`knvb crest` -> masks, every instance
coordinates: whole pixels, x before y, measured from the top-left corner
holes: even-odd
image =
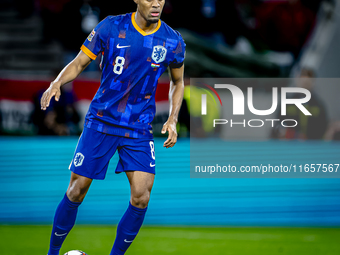
[[[74,163],[75,167],[81,166],[83,163],[84,158],[85,158],[83,154],[79,152],[78,152],[75,157],[74,159]]]
[[[167,51],[168,50],[164,47],[160,45],[156,45],[158,46],[154,46],[153,49],[152,58],[157,64],[164,61],[166,57]]]

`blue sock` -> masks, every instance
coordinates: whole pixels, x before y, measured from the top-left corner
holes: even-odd
[[[59,251],[67,235],[75,224],[78,208],[81,203],[75,202],[70,201],[65,193],[64,197],[58,206],[55,214],[53,226],[50,243],[50,247],[48,255],[59,255]]]
[[[143,209],[138,208],[134,206],[129,203],[129,206],[119,223],[117,229],[117,233],[115,241],[110,255],[123,255],[129,247],[134,239],[138,233],[140,228],[142,225],[145,215],[147,208]]]

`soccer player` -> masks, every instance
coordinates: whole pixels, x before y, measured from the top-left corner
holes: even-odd
[[[78,208],[85,196],[93,179],[104,179],[111,158],[118,149],[119,161],[115,171],[118,173],[125,172],[130,184],[131,196],[128,208],[118,224],[116,239],[110,254],[124,254],[136,236],[142,224],[147,208],[154,180],[155,168],[155,157],[153,137],[151,123],[155,114],[155,93],[159,77],[169,67],[171,77],[169,94],[170,110],[169,117],[162,130],[163,134],[168,132],[168,137],[163,146],[169,148],[174,146],[177,140],[176,123],[183,96],[184,83],[183,81],[185,44],[180,34],[160,20],[161,14],[165,0],[133,0],[137,5],[137,12],[116,16],[109,16],[99,23],[84,42],[78,55],[60,73],[43,95],[41,99],[41,109],[46,110],[53,96],[57,102],[61,96],[60,87],[76,78],[99,53],[102,57],[102,71],[101,84],[92,101],[85,119],[84,128],[69,168],[72,172],[69,186],[65,195],[56,210],[51,237],[48,255],[58,254],[63,242],[75,223]]]

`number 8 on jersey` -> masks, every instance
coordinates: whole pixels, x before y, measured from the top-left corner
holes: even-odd
[[[115,61],[114,70],[113,68],[114,73],[118,74],[119,76],[122,73],[124,64],[125,64],[125,58],[120,56],[118,56]]]

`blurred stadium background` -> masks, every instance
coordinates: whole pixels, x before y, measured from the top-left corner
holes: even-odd
[[[190,126],[190,117],[200,108],[190,104],[190,97],[198,93],[187,86],[180,116],[178,144],[170,151],[161,147],[165,137],[160,135],[161,127],[167,118],[169,81],[166,74],[160,79],[156,95],[157,113],[153,124],[157,159],[157,173],[147,216],[142,231],[127,254],[253,254],[257,255],[290,254],[340,254],[340,246],[337,239],[340,233],[340,179],[190,179],[190,137],[199,137],[211,144],[217,137],[229,141],[231,150],[237,148],[233,160],[251,164],[258,157],[280,163],[282,159],[288,161],[293,157],[307,163],[316,159],[325,163],[340,163],[340,117],[337,80],[340,75],[340,0],[217,0],[185,1],[167,0],[161,19],[181,32],[187,45],[185,68],[186,85],[190,85],[190,78],[226,77],[231,78],[279,78],[308,77],[310,84],[314,81],[313,95],[318,98],[316,106],[322,113],[317,120],[325,124],[318,128],[313,125],[303,130],[280,130],[272,129],[254,133],[242,129],[236,130],[221,129],[215,132],[205,125],[206,119],[197,120],[202,124],[198,130]],[[135,11],[134,1],[74,0],[0,0],[0,246],[0,254],[46,254],[54,212],[67,187],[70,174],[68,170],[88,106],[99,85],[100,74],[98,61],[94,61],[73,83],[64,86],[60,103],[53,103],[46,113],[40,112],[39,97],[59,71],[77,54],[82,43],[96,24],[106,16]],[[116,225],[127,206],[129,195],[128,183],[125,175],[114,175],[117,156],[111,162],[106,180],[94,182],[79,212],[77,223],[61,250],[82,249],[91,254],[109,254],[114,238]],[[255,97],[264,104],[271,102],[271,85],[254,88]],[[322,80],[332,78],[332,90],[323,89]],[[217,110],[215,115],[225,117],[224,113]],[[259,150],[264,153],[260,156],[251,153]]]

